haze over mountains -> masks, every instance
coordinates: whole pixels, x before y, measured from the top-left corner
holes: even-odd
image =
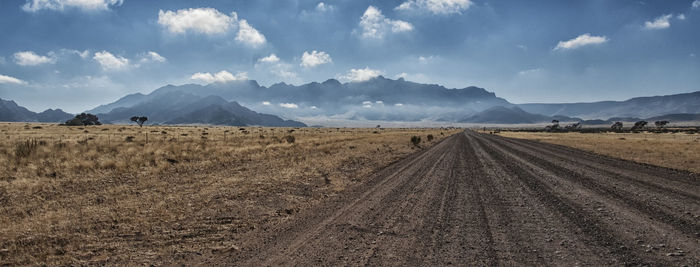
[[[62,111],[61,109],[48,109],[39,113],[33,112],[19,105],[13,101],[0,99],[0,121],[8,121],[12,122],[15,121],[38,122],[64,122],[73,117],[73,115]]]
[[[205,85],[187,84],[178,86],[170,85],[159,88],[148,94],[130,94],[114,102],[102,105],[86,112],[96,114],[106,123],[128,123],[131,116],[148,116],[150,123],[173,124],[255,125],[300,127],[305,125],[302,121],[363,121],[368,120],[414,122],[427,121],[440,122],[517,124],[549,122],[553,119],[564,121],[577,121],[586,120],[590,123],[607,123],[609,119],[632,120],[676,114],[667,118],[695,120],[700,112],[700,92],[664,96],[640,97],[624,101],[608,101],[588,103],[541,104],[514,104],[482,88],[474,87],[451,89],[438,85],[414,83],[401,79],[394,80],[379,76],[363,82],[341,83],[333,78],[321,83],[314,82],[297,86],[281,83],[267,87],[261,86],[254,80],[247,80]],[[17,106],[14,102],[4,101],[0,115],[5,121],[48,121],[55,121],[67,117],[59,111],[50,110],[37,114]]]

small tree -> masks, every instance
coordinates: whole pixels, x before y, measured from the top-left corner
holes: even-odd
[[[546,126],[545,129],[547,131],[558,131],[560,129],[559,122],[558,120],[552,120],[552,125]]]
[[[641,130],[649,123],[645,121],[639,121],[635,123],[635,124],[631,129],[631,131],[634,131]]]
[[[65,125],[72,126],[78,126],[83,125],[81,126],[96,125],[100,125],[102,124],[99,120],[97,116],[92,114],[87,113],[83,113],[76,115],[75,118],[66,121]]]
[[[130,118],[130,119],[132,122],[136,122],[140,127],[148,120],[148,118],[144,116],[135,116]]]
[[[615,122],[611,127],[612,130],[618,132],[622,131],[623,127],[623,123],[621,122]]]
[[[435,137],[431,134],[428,134],[427,137],[427,139],[429,142],[433,140],[434,138]]]
[[[667,125],[670,122],[668,121],[655,121],[655,126],[660,129]]]

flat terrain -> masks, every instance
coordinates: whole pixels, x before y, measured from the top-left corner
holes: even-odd
[[[652,133],[648,132],[638,133],[578,133],[574,132],[568,133],[526,132],[502,131],[498,134],[507,137],[533,140],[572,147],[595,153],[628,160],[700,173],[700,134],[676,133]]]
[[[287,220],[268,223],[235,238],[235,246],[223,251],[212,251],[185,261],[203,264],[258,266],[296,265],[301,266],[324,265],[432,266],[441,265],[517,265],[600,266],[613,265],[700,266],[700,181],[695,174],[605,157],[565,147],[467,131],[447,138],[428,149],[412,155],[373,174],[367,180],[309,209],[296,213]]]
[[[430,146],[461,130],[439,129],[391,129],[212,127],[107,125],[84,127],[70,127],[46,124],[0,123],[0,265],[147,265],[187,261],[202,254],[225,253],[239,245],[239,236],[247,232],[260,230],[262,226],[288,220],[299,212],[340,193],[353,185],[365,182],[369,175],[406,156]],[[412,136],[421,136],[421,141],[418,147],[409,142]]]

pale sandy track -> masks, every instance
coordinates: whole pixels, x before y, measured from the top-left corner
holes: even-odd
[[[283,223],[261,227],[242,236],[238,241],[240,249],[224,255],[205,255],[195,263],[204,264],[253,266],[376,265],[384,266],[489,265],[511,266],[518,265],[596,266],[609,265],[700,266],[700,178],[689,173],[613,159],[559,146],[467,132],[450,137],[423,151],[412,155],[374,174],[368,181],[295,216]]]

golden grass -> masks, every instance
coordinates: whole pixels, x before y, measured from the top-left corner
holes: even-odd
[[[178,261],[200,253],[213,253],[236,248],[236,237],[267,222],[285,219],[289,214],[305,208],[364,179],[372,172],[415,151],[409,139],[414,135],[421,136],[425,147],[459,131],[443,129],[379,129],[301,128],[219,127],[151,126],[146,127],[115,125],[72,127],[45,124],[1,123],[0,131],[0,264],[16,265],[106,264],[111,265],[163,263]],[[436,137],[431,143],[426,140],[428,133]],[[288,134],[295,137],[292,144],[285,139]]]
[[[532,139],[544,142],[572,147],[608,156],[666,167],[700,173],[700,135],[683,133],[557,133],[535,132],[517,132],[501,131],[500,135],[507,137],[526,139]]]

